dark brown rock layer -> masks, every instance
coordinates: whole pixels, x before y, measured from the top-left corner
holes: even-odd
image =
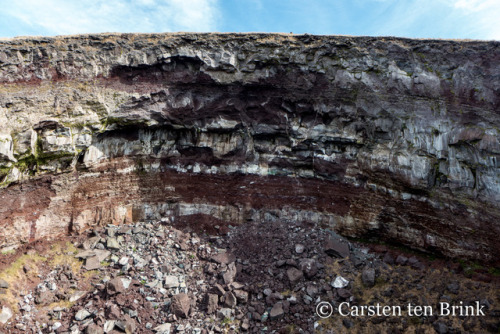
[[[4,189],[0,190],[0,247],[10,247],[39,238],[80,231],[92,225],[174,217],[206,217],[207,221],[241,224],[248,220],[284,219],[321,222],[348,236],[377,238],[427,251],[495,262],[498,251],[500,180],[499,161],[500,53],[499,42],[415,40],[410,39],[327,36],[253,34],[178,34],[136,35],[131,34],[15,39],[0,42],[0,175]]]

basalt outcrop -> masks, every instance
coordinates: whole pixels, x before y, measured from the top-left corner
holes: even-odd
[[[105,34],[44,38],[18,38],[0,41],[0,182],[0,248],[6,248],[41,238],[82,231],[90,226],[159,219],[164,216],[211,225],[240,224],[250,220],[285,220],[312,221],[332,228],[345,236],[370,237],[444,255],[498,262],[500,225],[500,141],[500,42],[326,36],[260,34]]]

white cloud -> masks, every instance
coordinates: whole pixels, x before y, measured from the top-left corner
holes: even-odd
[[[451,7],[461,15],[475,33],[484,36],[484,39],[493,39],[500,40],[500,0],[446,0]]]
[[[493,1],[489,0],[451,0],[451,3],[454,7],[473,11],[480,11],[492,6],[494,6],[496,2],[498,5],[498,1],[494,0]]]
[[[500,24],[498,24],[500,15],[500,0],[407,0],[393,1],[387,0],[385,9],[387,12],[377,19],[373,27],[377,27],[377,34],[386,34],[415,37],[462,38],[489,40],[500,40]],[[381,0],[365,0],[373,3]]]
[[[40,35],[67,34],[105,32],[156,32],[179,31],[213,31],[217,29],[218,8],[218,0],[16,0],[2,6],[3,15],[8,15],[40,31]]]

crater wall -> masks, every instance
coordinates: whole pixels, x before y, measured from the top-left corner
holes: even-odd
[[[0,41],[0,249],[37,239],[82,231],[90,226],[160,218],[167,215],[181,219],[205,219],[239,225],[249,220],[301,220],[317,222],[349,237],[368,237],[450,256],[498,262],[500,226],[500,142],[500,42],[270,34],[105,34],[42,38],[17,38]]]

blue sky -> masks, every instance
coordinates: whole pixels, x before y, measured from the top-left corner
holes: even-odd
[[[347,35],[394,36],[424,38],[492,39],[500,40],[500,0],[0,0],[0,37],[8,37],[32,35],[42,35],[46,36],[103,32],[160,32],[183,31],[218,32],[272,32]]]

